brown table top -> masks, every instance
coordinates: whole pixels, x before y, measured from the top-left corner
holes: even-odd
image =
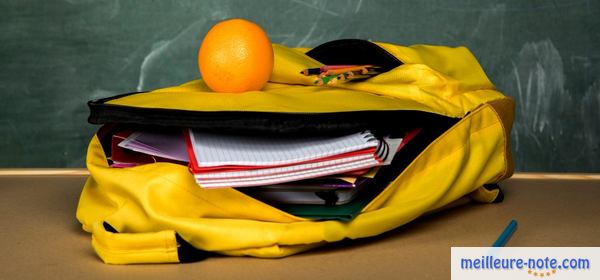
[[[96,256],[91,246],[90,236],[82,230],[75,218],[76,203],[86,176],[0,176],[0,247],[1,279],[233,279],[446,279],[450,277],[450,247],[455,246],[490,246],[511,219],[516,219],[520,226],[506,246],[600,246],[600,180],[511,179],[501,184],[506,196],[502,204],[469,204],[424,217],[381,236],[362,240],[346,241],[297,255],[275,260],[244,257],[213,257],[196,263],[152,265],[106,265]]]

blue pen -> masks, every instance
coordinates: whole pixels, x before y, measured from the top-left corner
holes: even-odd
[[[511,221],[498,238],[493,244],[492,247],[504,247],[507,242],[510,238],[516,229],[517,227],[517,221],[515,220],[511,220]]]

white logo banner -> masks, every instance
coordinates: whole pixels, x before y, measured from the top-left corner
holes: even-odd
[[[499,279],[527,279],[531,280],[540,279],[556,280],[563,279],[600,279],[600,247],[451,247],[451,278],[464,280],[475,279],[484,279],[488,280]]]

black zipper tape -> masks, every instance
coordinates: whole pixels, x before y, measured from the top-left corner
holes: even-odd
[[[427,126],[451,118],[431,113],[411,110],[377,110],[313,113],[264,112],[246,111],[197,111],[154,108],[143,108],[111,104],[106,104],[107,99],[89,101],[90,114],[88,121],[92,124],[116,124],[159,127],[188,128],[203,129],[209,131],[244,133],[252,134],[263,133],[270,133],[280,135],[319,134],[332,135],[367,130],[371,131],[378,136],[392,134],[397,131],[403,132],[411,128]]]

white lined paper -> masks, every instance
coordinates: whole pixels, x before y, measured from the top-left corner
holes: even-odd
[[[190,130],[190,138],[193,150],[199,167],[210,167],[231,165],[250,166],[268,166],[292,164],[360,150],[377,147],[379,141],[372,141],[373,135],[369,132],[356,133],[339,137],[283,138],[279,139],[260,137],[207,133],[194,130]]]

